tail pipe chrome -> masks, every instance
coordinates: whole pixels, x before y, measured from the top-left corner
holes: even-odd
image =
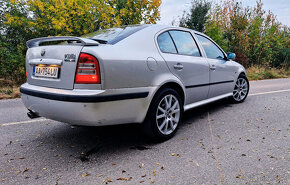
[[[27,114],[27,116],[31,119],[39,118],[40,116],[39,117],[38,113],[34,112],[30,110],[29,111]]]

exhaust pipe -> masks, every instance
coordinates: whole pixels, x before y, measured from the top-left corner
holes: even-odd
[[[36,113],[30,110],[29,111],[27,114],[27,116],[31,119],[39,118],[40,116]]]

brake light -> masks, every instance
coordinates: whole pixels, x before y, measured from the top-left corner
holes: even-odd
[[[98,60],[93,56],[89,54],[83,53],[81,53],[78,61],[75,79],[75,83],[78,84],[100,84],[101,80],[100,75],[100,70]]]

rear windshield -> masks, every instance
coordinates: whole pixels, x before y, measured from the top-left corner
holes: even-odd
[[[142,29],[143,29],[149,25],[128,25],[130,26],[126,26],[111,28],[109,29],[99,30],[95,32],[87,34],[82,36],[83,38],[87,38],[98,41],[99,42],[103,44],[114,44],[120,41],[133,34]]]

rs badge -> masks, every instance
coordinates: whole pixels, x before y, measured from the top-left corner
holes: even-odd
[[[76,55],[74,54],[65,54],[64,57],[64,61],[67,62],[75,62],[76,58]]]

